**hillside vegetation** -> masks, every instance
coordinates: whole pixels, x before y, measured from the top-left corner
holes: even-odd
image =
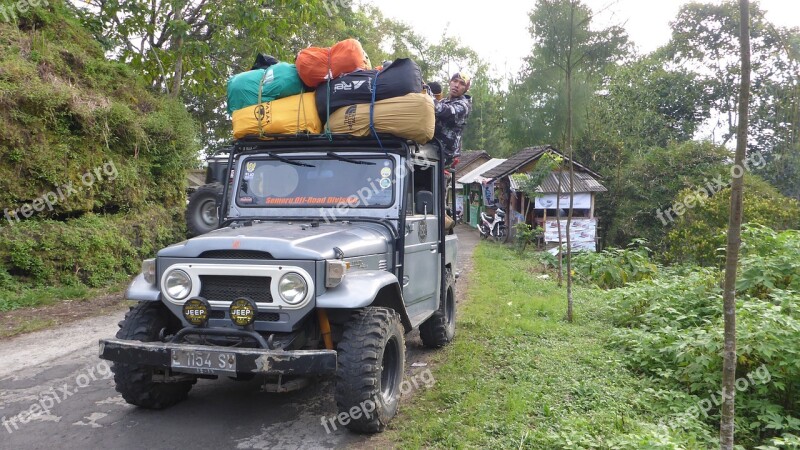
[[[185,171],[193,162],[198,149],[197,128],[182,104],[152,93],[125,64],[107,61],[102,47],[80,25],[69,8],[61,2],[50,2],[48,8],[33,8],[17,17],[16,22],[0,22],[0,143],[0,251],[0,311],[11,308],[23,287],[66,284],[98,286],[136,271],[139,258],[152,254],[157,247],[182,238],[180,213],[185,201]]]

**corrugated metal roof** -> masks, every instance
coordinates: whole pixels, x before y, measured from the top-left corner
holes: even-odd
[[[523,167],[537,159],[547,151],[555,153],[561,156],[565,162],[570,161],[568,157],[560,152],[552,146],[546,146],[532,147],[523,149],[513,156],[507,159],[507,162],[481,175],[487,178],[492,178],[496,179],[511,175]],[[576,167],[590,174],[595,177],[600,178],[600,175],[576,161],[573,161]]]
[[[542,193],[558,193],[559,175],[561,179],[561,193],[569,192],[569,172],[557,172],[555,171],[550,173],[537,188],[536,191]],[[575,171],[573,180],[574,192],[578,193],[593,192],[605,192],[608,190],[590,174],[586,172]],[[519,185],[513,176],[509,178],[512,190],[519,190]],[[527,174],[519,174],[526,176],[530,176]]]
[[[539,147],[532,147],[523,149],[509,158],[502,164],[482,174],[485,178],[500,178],[514,172],[521,167],[527,164],[540,156],[547,149],[551,146],[541,146]]]
[[[481,176],[481,174],[496,167],[497,166],[507,161],[505,159],[495,158],[490,160],[478,167],[456,179],[457,183],[464,184],[470,184],[476,182],[480,183],[488,178]]]
[[[487,162],[491,158],[486,151],[482,150],[476,150],[470,151],[463,152],[459,158],[459,162],[456,168],[456,172],[459,172],[459,168],[468,166],[480,158],[486,158]]]

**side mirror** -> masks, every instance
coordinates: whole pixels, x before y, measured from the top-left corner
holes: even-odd
[[[415,198],[415,214],[432,214],[434,210],[434,196],[432,192],[423,190],[416,193]]]

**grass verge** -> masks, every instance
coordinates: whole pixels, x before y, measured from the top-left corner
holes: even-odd
[[[580,288],[575,289],[575,324],[565,323],[566,295],[553,281],[542,277],[533,261],[520,259],[506,248],[484,243],[475,250],[475,266],[466,304],[461,304],[456,340],[437,357],[442,361],[434,371],[435,385],[414,399],[393,422],[393,427],[385,437],[401,448],[445,447],[450,448],[704,448],[714,436],[713,429],[674,430],[657,423],[665,411],[647,381],[631,373],[624,367],[621,354],[605,345],[613,328],[601,312],[597,290]]]
[[[117,311],[124,311],[131,302],[123,299],[123,293],[128,284],[128,281],[113,284],[103,288],[72,287],[68,288],[44,288],[27,290],[20,297],[21,303],[27,305],[8,311],[0,311],[0,340],[22,334],[62,325],[82,319],[111,313]],[[30,296],[30,301],[23,301]]]

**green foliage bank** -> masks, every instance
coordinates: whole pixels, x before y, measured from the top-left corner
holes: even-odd
[[[107,61],[99,44],[82,28],[67,5],[51,1],[47,7],[38,7],[19,14],[14,22],[0,22],[0,134],[0,208],[4,214],[0,223],[0,290],[6,292],[0,310],[9,308],[15,292],[32,284],[36,286],[83,283],[94,287],[136,270],[140,256],[152,254],[156,247],[180,238],[182,229],[174,217],[185,202],[185,170],[191,165],[198,148],[196,126],[181,103],[153,95],[126,65]],[[43,206],[49,192],[59,199]]]
[[[643,256],[640,250],[626,249],[577,256],[576,262],[579,278],[604,287],[614,287],[602,298],[606,303],[606,315],[615,328],[610,346],[623,352],[625,364],[652,384],[647,390],[669,408],[660,420],[674,431],[700,435],[699,420],[712,427],[719,423],[721,402],[720,387],[722,365],[723,333],[721,271],[711,267],[683,266],[661,267],[643,277],[639,267],[650,262],[645,259],[634,265],[620,265],[620,260],[634,260]],[[800,443],[800,262],[796,259],[800,246],[800,232],[793,230],[780,232],[758,225],[749,225],[744,229],[740,275],[737,281],[737,297],[736,441],[744,447],[764,449],[797,448]],[[609,284],[605,273],[626,272],[614,280],[627,279],[628,283]]]

